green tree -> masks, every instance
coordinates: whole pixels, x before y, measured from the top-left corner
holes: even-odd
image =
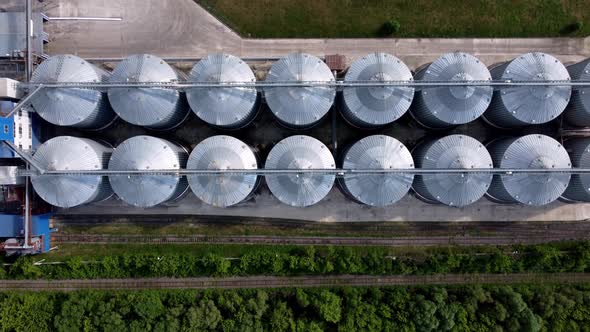
[[[32,258],[28,256],[23,257],[19,257],[15,262],[10,268],[9,273],[12,277],[19,279],[34,279],[39,278],[43,274],[41,270],[38,265],[35,265]]]
[[[342,299],[337,295],[327,290],[322,290],[316,300],[315,304],[319,311],[321,318],[328,322],[332,323],[336,323],[341,320],[342,304]]]
[[[219,276],[228,274],[231,265],[230,261],[221,256],[210,253],[203,258],[203,264],[206,269],[210,274],[219,275]]]
[[[295,331],[295,322],[293,319],[293,314],[292,310],[288,307],[286,302],[281,301],[275,305],[270,318],[270,325],[273,331]]]
[[[201,300],[198,305],[199,306],[189,308],[186,313],[183,330],[192,331],[215,330],[222,321],[222,317],[221,313],[212,300]]]
[[[436,316],[437,307],[435,303],[426,299],[422,294],[416,296],[416,302],[412,309],[413,322],[414,322],[417,331],[422,332],[422,331],[426,332],[433,331],[437,329],[439,325],[439,321]]]

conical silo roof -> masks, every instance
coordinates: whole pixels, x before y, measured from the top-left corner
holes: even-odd
[[[95,89],[71,88],[44,88],[30,100],[33,108],[42,118],[51,123],[60,126],[69,126],[87,129],[100,129],[110,124],[116,116],[111,109],[105,93]],[[72,82],[89,83],[99,83],[108,81],[110,74],[106,71],[101,69],[74,55],[58,55],[49,58],[41,63],[32,74],[31,83],[68,83]]]
[[[329,112],[335,97],[335,87],[319,87],[280,87],[266,88],[264,92],[266,101],[272,112],[281,122],[290,127],[301,128],[312,126],[321,120]],[[273,64],[265,80],[269,82],[299,82],[303,81],[324,82],[331,82],[335,80],[333,74],[325,63],[317,57],[303,53],[291,53]]]
[[[444,87],[424,87],[416,93],[415,104],[410,111],[416,120],[427,127],[442,128],[467,123],[475,120],[483,114],[491,102],[493,90],[490,86],[460,86]],[[415,79],[422,81],[458,81],[491,80],[491,76],[486,66],[475,57],[469,54],[461,52],[446,53],[416,73]]]
[[[257,169],[258,165],[256,157],[252,149],[243,142],[230,136],[221,135],[208,138],[199,143],[191,153],[187,163],[187,169],[211,169],[216,170],[239,169]],[[258,178],[257,174],[242,174],[238,175],[225,175],[207,176],[191,175],[187,176],[190,187],[195,195],[207,204],[220,207],[227,207],[238,203],[244,200],[252,193],[256,186]]]
[[[392,137],[384,135],[374,135],[359,140],[344,153],[342,165],[343,169],[381,169],[414,168],[414,164],[412,156],[408,149],[399,141]],[[384,206],[392,204],[404,197],[411,187],[414,178],[413,174],[383,174],[375,175],[349,174],[340,179],[346,192],[356,200],[362,203],[373,206]]]
[[[115,112],[125,121],[135,125],[144,126],[155,129],[170,129],[181,123],[187,115],[189,110],[184,94],[178,90],[165,88],[145,87],[147,88],[110,88],[108,92],[109,100]],[[184,80],[184,75],[170,66],[162,59],[156,56],[147,54],[139,54],[129,56],[116,65],[109,82],[119,83],[164,82],[174,82]]]
[[[335,163],[334,159],[328,148],[318,140],[309,136],[295,135],[284,139],[275,145],[270,152],[266,160],[265,168],[270,169],[299,169],[303,170],[312,169],[335,169]],[[332,187],[335,179],[335,175],[301,173],[299,174],[273,175],[267,175],[265,179],[270,190],[277,199],[286,204],[298,207],[303,207],[312,205],[318,202],[328,194]]]
[[[564,116],[568,123],[574,126],[585,127],[590,125],[590,87],[580,87],[572,91],[571,99],[564,113]],[[590,58],[579,63],[568,66],[567,68],[572,80],[590,81]]]
[[[414,88],[410,87],[355,87],[343,89],[343,95],[344,103],[342,111],[347,120],[358,127],[366,127],[379,126],[391,123],[401,117],[409,108],[414,96]],[[398,58],[386,53],[373,53],[358,59],[352,63],[345,76],[345,81],[391,81],[412,80],[412,74],[408,67]]]
[[[502,139],[492,142],[488,147],[497,168],[520,169],[538,169],[567,168],[571,167],[570,159],[564,147],[553,138],[543,135],[534,134],[515,138]],[[528,174],[521,173],[506,175],[495,175],[488,193],[493,199],[508,203],[520,203],[535,206],[541,206],[552,202],[561,196],[566,189],[570,179],[570,175],[557,173],[551,174]]]
[[[187,98],[193,112],[201,119],[211,125],[231,129],[243,127],[253,120],[257,112],[258,106],[258,94],[256,88],[236,87],[228,87],[226,88],[196,88],[187,90]],[[189,81],[205,83],[224,83],[249,82],[255,82],[255,77],[250,67],[239,58],[232,55],[223,53],[210,55],[195,64],[189,76]]]
[[[494,96],[489,109],[484,115],[486,120],[496,126],[505,128],[545,123],[551,121],[561,114],[570,100],[571,92],[571,86],[517,86],[502,88],[494,92]],[[511,61],[490,69],[494,80],[529,81],[552,80],[569,80],[570,76],[563,64],[553,56],[542,53],[527,53],[516,58]]]
[[[39,146],[32,159],[44,169],[49,170],[95,170],[106,169],[113,149],[107,145],[89,139],[66,136],[58,136],[47,141]],[[32,185],[39,196],[51,205],[66,208],[103,200],[109,198],[113,193],[106,176],[88,175],[39,175],[31,178]]]
[[[462,169],[493,168],[492,159],[486,148],[477,139],[464,135],[452,135],[426,142],[418,146],[413,152],[416,167],[430,169]],[[413,187],[417,194],[429,201],[438,202],[446,205],[460,207],[471,204],[483,197],[488,189],[492,180],[492,174],[474,173],[464,173],[456,174],[443,173],[439,174],[417,175]]]
[[[573,167],[580,168],[590,168],[590,138],[574,138],[565,141],[564,145],[569,154]],[[587,202],[590,202],[590,175],[586,174],[572,174],[569,184],[566,190],[561,196],[567,200]]]
[[[184,148],[179,145],[163,139],[144,135],[133,137],[122,142],[115,150],[112,155],[108,166],[109,170],[171,170],[185,168],[188,154]],[[150,207],[180,198],[186,192],[188,185],[185,177],[174,175],[110,175],[109,179],[114,191],[121,199],[129,204],[140,207]]]

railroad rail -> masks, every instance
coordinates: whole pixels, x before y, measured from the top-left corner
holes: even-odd
[[[517,273],[515,274],[448,274],[426,275],[398,275],[388,276],[354,275],[299,276],[287,277],[263,276],[215,278],[150,278],[128,279],[79,279],[57,280],[0,280],[0,291],[58,291],[95,290],[131,290],[154,289],[200,289],[271,288],[308,287],[377,286],[450,285],[477,284],[511,284],[534,283],[590,283],[590,273]]]
[[[537,231],[520,232],[513,235],[508,234],[499,236],[472,236],[468,235],[458,236],[415,236],[393,237],[345,237],[323,236],[267,236],[251,235],[229,236],[191,235],[128,235],[120,234],[116,235],[98,234],[72,234],[56,233],[52,234],[52,242],[58,244],[131,244],[135,243],[142,244],[261,244],[274,245],[279,244],[286,245],[361,246],[388,246],[393,247],[426,246],[457,245],[461,246],[533,244],[571,240],[585,240],[589,238],[590,232],[586,231],[561,231],[549,232],[541,230]]]

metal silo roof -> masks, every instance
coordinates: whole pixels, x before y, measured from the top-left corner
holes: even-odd
[[[442,168],[462,169],[481,168],[493,168],[492,159],[486,148],[477,139],[464,135],[452,135],[424,143],[417,147],[413,153],[417,167],[431,169]],[[461,207],[475,202],[484,196],[489,187],[492,180],[492,175],[475,173],[451,174],[417,175],[413,187],[417,194],[428,200],[438,202],[447,205]]]
[[[544,135],[533,134],[516,138],[502,139],[492,142],[488,147],[494,161],[494,165],[499,168],[509,168],[513,169],[528,168],[548,169],[553,168],[567,168],[571,167],[570,159],[567,152],[561,144],[552,138]],[[566,189],[570,179],[570,174],[525,174],[495,175],[488,193],[492,198],[509,203],[520,203],[528,205],[539,206],[550,203],[559,198]]]
[[[234,169],[257,169],[258,165],[256,157],[251,148],[243,142],[230,136],[220,135],[208,138],[199,143],[191,153],[188,160],[187,165],[187,169],[213,169],[217,170]],[[254,174],[244,174],[242,175],[227,175],[205,176],[191,175],[187,176],[190,187],[195,195],[204,202],[208,204],[220,207],[227,207],[239,203],[248,197],[256,187],[258,176]]]
[[[185,149],[178,145],[163,139],[149,136],[136,136],[122,142],[115,150],[112,155],[108,166],[109,170],[140,170],[179,169],[185,167],[188,154]],[[176,199],[182,196],[187,189],[188,185],[185,177],[174,175],[111,175],[109,179],[115,193],[123,200],[129,204],[140,207],[150,207]]]
[[[384,135],[374,135],[359,140],[346,151],[343,158],[343,169],[379,169],[402,168],[413,168],[414,164],[412,156],[408,149],[399,141],[392,137]],[[341,181],[348,193],[357,200],[362,203],[373,206],[386,206],[396,202],[406,195],[412,184],[414,176],[410,174],[395,174],[367,175],[354,174],[344,176]]]
[[[580,87],[572,91],[571,99],[564,113],[565,119],[571,124],[575,126],[590,126],[590,87]],[[590,59],[586,60],[567,67],[567,68],[572,80],[577,80],[590,81]]]
[[[335,88],[331,87],[274,87],[264,89],[266,101],[274,115],[284,124],[294,127],[308,127],[318,122],[330,109],[333,103],[335,95]],[[273,82],[291,82],[304,81],[327,82],[334,81],[334,76],[326,64],[317,57],[302,53],[291,53],[273,64],[266,77],[266,81]]]
[[[53,124],[61,126],[71,126],[80,128],[97,129],[107,126],[115,119],[115,115],[112,111],[105,94],[99,90],[76,88],[45,88],[32,98],[31,103],[34,110],[44,119]],[[56,55],[42,62],[33,73],[31,82],[36,83],[94,82],[106,82],[110,74],[106,71],[99,68],[74,55]]]
[[[89,139],[66,136],[60,136],[51,139],[42,144],[32,158],[42,167],[48,170],[97,170],[106,168],[113,149],[105,145]],[[113,195],[107,178],[103,176],[89,175],[75,176],[61,175],[40,175],[31,178],[32,185],[39,196],[51,205],[66,208],[103,200]]]
[[[295,135],[282,140],[273,147],[266,160],[265,168],[270,169],[335,169],[335,164],[334,159],[328,148],[320,141],[312,137],[300,135]],[[270,175],[266,175],[266,182],[273,195],[282,202],[286,204],[298,207],[303,207],[312,205],[318,202],[328,194],[332,187],[335,179],[335,175],[300,173],[302,174]]]
[[[414,88],[408,87],[356,87],[343,89],[344,106],[342,110],[347,119],[356,125],[363,127],[378,126],[388,124],[400,118],[409,108],[414,96]],[[358,59],[352,63],[345,76],[345,81],[385,81],[412,80],[412,73],[404,63],[395,56],[385,53],[373,53]]]
[[[417,92],[415,100],[415,106],[410,110],[412,115],[422,124],[429,127],[447,127],[467,123],[475,120],[483,114],[491,102],[493,91],[492,87],[486,86],[456,86],[452,87],[440,87],[424,88]],[[445,54],[415,74],[415,79],[425,81],[456,81],[491,80],[491,76],[486,66],[475,57],[466,53],[457,52]]]
[[[187,90],[187,98],[193,112],[202,120],[212,125],[230,128],[238,128],[248,124],[256,114],[258,106],[258,96],[256,88],[234,87],[225,88],[197,88]],[[255,77],[249,66],[239,58],[229,54],[215,54],[208,56],[195,64],[189,76],[191,82],[228,83],[237,82],[255,82]]]
[[[570,156],[573,167],[580,168],[590,168],[590,138],[575,138],[565,141],[564,145]],[[590,175],[586,174],[572,174],[569,184],[566,190],[563,194],[562,197],[568,200],[590,202]]]
[[[174,127],[184,120],[188,113],[188,107],[186,103],[184,94],[175,89],[159,88],[149,87],[151,88],[109,88],[108,93],[109,101],[117,114],[124,120],[132,124],[158,129],[168,129]],[[139,54],[127,57],[116,66],[110,79],[112,83],[147,82],[172,82],[184,80],[184,75],[174,69],[159,57],[147,54]]]
[[[521,86],[503,88],[495,92],[491,105],[485,116],[486,120],[499,127],[511,127],[545,123],[554,119],[562,113],[569,101],[571,93],[571,86]],[[527,53],[516,58],[511,61],[491,69],[492,76],[496,80],[529,81],[534,80],[570,80],[569,73],[560,61],[550,55],[542,53]]]

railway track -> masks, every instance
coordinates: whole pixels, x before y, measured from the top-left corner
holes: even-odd
[[[352,246],[390,246],[394,247],[419,246],[459,245],[463,246],[492,245],[534,244],[570,240],[583,240],[588,239],[590,234],[588,230],[577,230],[561,231],[539,231],[519,232],[498,236],[472,236],[468,235],[450,236],[363,237],[306,236],[263,236],[253,235],[231,236],[183,235],[125,235],[89,234],[76,234],[54,233],[51,238],[54,244],[130,244],[134,243],[153,244],[271,244],[298,245],[329,245]]]
[[[152,278],[130,279],[82,279],[60,280],[0,280],[0,291],[65,291],[88,290],[130,290],[153,289],[201,289],[218,288],[222,289],[247,288],[319,287],[366,286],[458,285],[465,284],[511,284],[534,283],[590,283],[590,273],[559,273],[535,274],[523,273],[521,274],[468,274],[424,275],[414,276],[406,275],[384,276],[349,275],[307,276],[283,277],[263,276],[217,278]]]

